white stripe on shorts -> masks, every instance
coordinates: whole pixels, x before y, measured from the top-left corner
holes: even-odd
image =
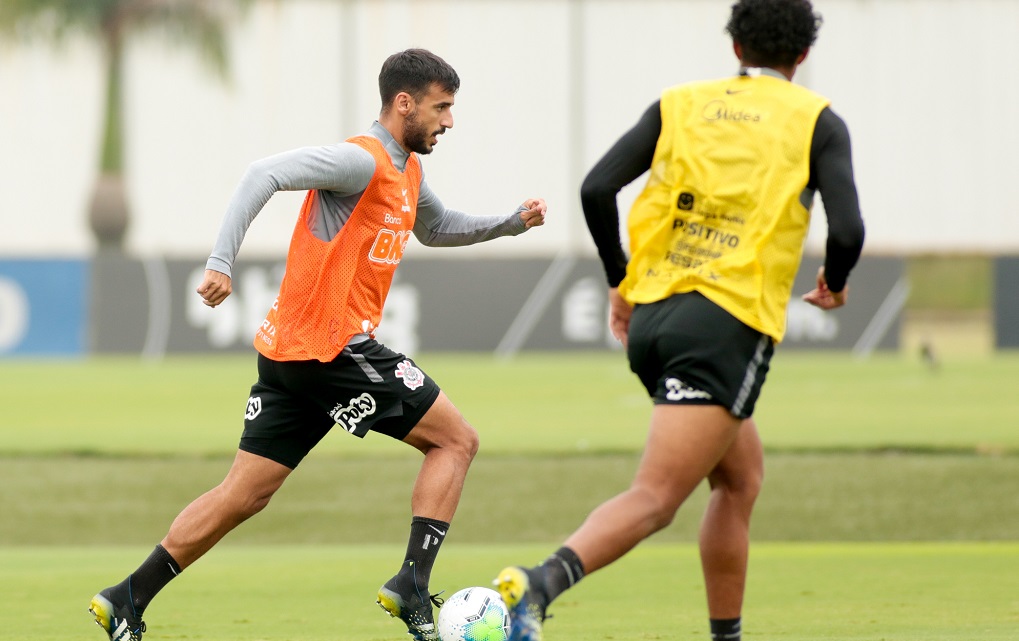
[[[763,361],[764,353],[771,341],[770,337],[762,334],[760,338],[754,355],[747,367],[743,381],[738,395],[730,411],[734,416],[739,416],[754,386],[758,371]]]

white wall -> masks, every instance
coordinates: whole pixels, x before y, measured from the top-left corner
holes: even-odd
[[[249,161],[296,146],[333,142],[363,131],[378,113],[377,72],[387,54],[413,45],[433,49],[456,67],[463,81],[454,109],[455,126],[424,161],[427,180],[448,206],[480,214],[508,211],[527,196],[542,195],[551,204],[547,227],[524,236],[460,250],[411,249],[412,254],[435,256],[551,254],[563,248],[591,252],[576,193],[584,173],[668,84],[733,73],[736,64],[723,29],[731,2],[720,0],[283,0],[262,2],[231,34],[232,79],[225,85],[206,72],[193,56],[147,34],[130,43],[127,73],[127,175],[134,217],[127,241],[133,254],[204,257],[212,245],[225,204]],[[815,0],[825,20],[818,43],[795,80],[830,97],[852,132],[858,184],[868,228],[868,252],[1019,251],[1019,89],[1013,64],[1019,57],[1019,2],[1012,0]],[[97,163],[101,97],[101,65],[95,43],[78,38],[59,51],[42,44],[0,44],[0,255],[86,255],[94,247],[84,216]],[[242,256],[283,255],[302,194],[277,194],[250,230]],[[823,247],[824,216],[819,206],[809,242],[813,250]],[[620,196],[624,209],[636,194],[641,179]]]

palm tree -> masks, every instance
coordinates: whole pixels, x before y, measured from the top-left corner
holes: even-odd
[[[54,43],[62,41],[69,33],[82,32],[94,37],[101,43],[106,70],[105,108],[98,174],[90,205],[89,222],[101,250],[121,252],[130,216],[125,191],[123,149],[123,73],[125,44],[131,35],[155,29],[171,37],[173,41],[194,47],[208,67],[220,77],[225,78],[227,69],[226,46],[226,30],[229,20],[250,4],[253,0],[1,0],[0,5],[0,32],[48,39]]]

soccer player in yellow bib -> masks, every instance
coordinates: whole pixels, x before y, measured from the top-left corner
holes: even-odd
[[[815,41],[821,20],[808,0],[740,0],[733,5],[727,28],[741,66],[736,76],[670,87],[591,169],[581,189],[583,209],[608,279],[611,331],[626,347],[631,368],[644,384],[654,404],[649,434],[632,487],[596,508],[562,546],[537,567],[507,566],[494,581],[511,611],[511,641],[540,641],[547,606],[583,577],[619,559],[648,536],[668,525],[689,495],[706,477],[712,490],[699,535],[712,641],[740,641],[751,513],[763,479],[763,449],[752,416],[775,345],[783,338],[787,305],[800,261],[815,191],[821,193],[829,223],[825,262],[806,301],[827,311],[844,305],[848,296],[847,277],[861,254],[864,232],[853,175],[848,129],[823,97],[790,82]],[[648,171],[650,176],[628,215],[629,258],[621,246],[616,198],[620,189]]]

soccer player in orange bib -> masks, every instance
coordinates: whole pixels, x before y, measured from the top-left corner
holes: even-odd
[[[788,300],[801,257],[815,191],[821,192],[829,224],[824,266],[804,300],[827,311],[844,305],[847,295],[846,281],[860,254],[865,233],[853,177],[848,129],[822,97],[790,82],[815,40],[820,22],[809,0],[740,0],[733,5],[727,28],[741,66],[736,76],[670,87],[590,171],[581,189],[583,210],[607,274],[611,332],[626,346],[630,365],[655,403],[643,456],[630,489],[598,506],[557,551],[538,567],[506,567],[495,581],[512,613],[511,641],[540,641],[547,605],[585,576],[614,562],[651,534],[667,526],[688,496],[706,478],[712,491],[699,535],[712,641],[740,641],[751,513],[763,478],[763,450],[752,415],[775,346],[783,337]],[[621,188],[649,170],[648,182],[629,212],[630,256],[621,248],[616,197]],[[664,613],[678,606],[672,596],[647,585],[642,589]]]
[[[248,226],[276,191],[308,190],[292,236],[280,292],[255,336],[258,376],[248,398],[239,450],[223,482],[191,503],[176,517],[164,539],[138,569],[118,584],[98,592],[89,609],[112,641],[139,641],[146,628],[141,615],[156,593],[240,523],[262,510],[303,458],[335,425],[360,438],[371,430],[398,439],[425,455],[411,495],[412,518],[406,555],[397,573],[380,587],[376,600],[391,615],[402,619],[414,641],[437,641],[428,577],[457,507],[467,471],[478,448],[478,434],[429,376],[413,360],[374,340],[394,274],[411,234],[429,246],[461,246],[517,234],[544,223],[547,204],[540,198],[527,199],[508,215],[476,216],[446,208],[424,179],[419,155],[430,153],[443,133],[453,126],[452,106],[460,81],[453,67],[428,50],[411,49],[389,56],[379,75],[382,112],[366,133],[337,144],[293,150],[255,162],[248,169],[230,202],[198,293],[210,308],[221,304],[231,293],[231,269]]]

